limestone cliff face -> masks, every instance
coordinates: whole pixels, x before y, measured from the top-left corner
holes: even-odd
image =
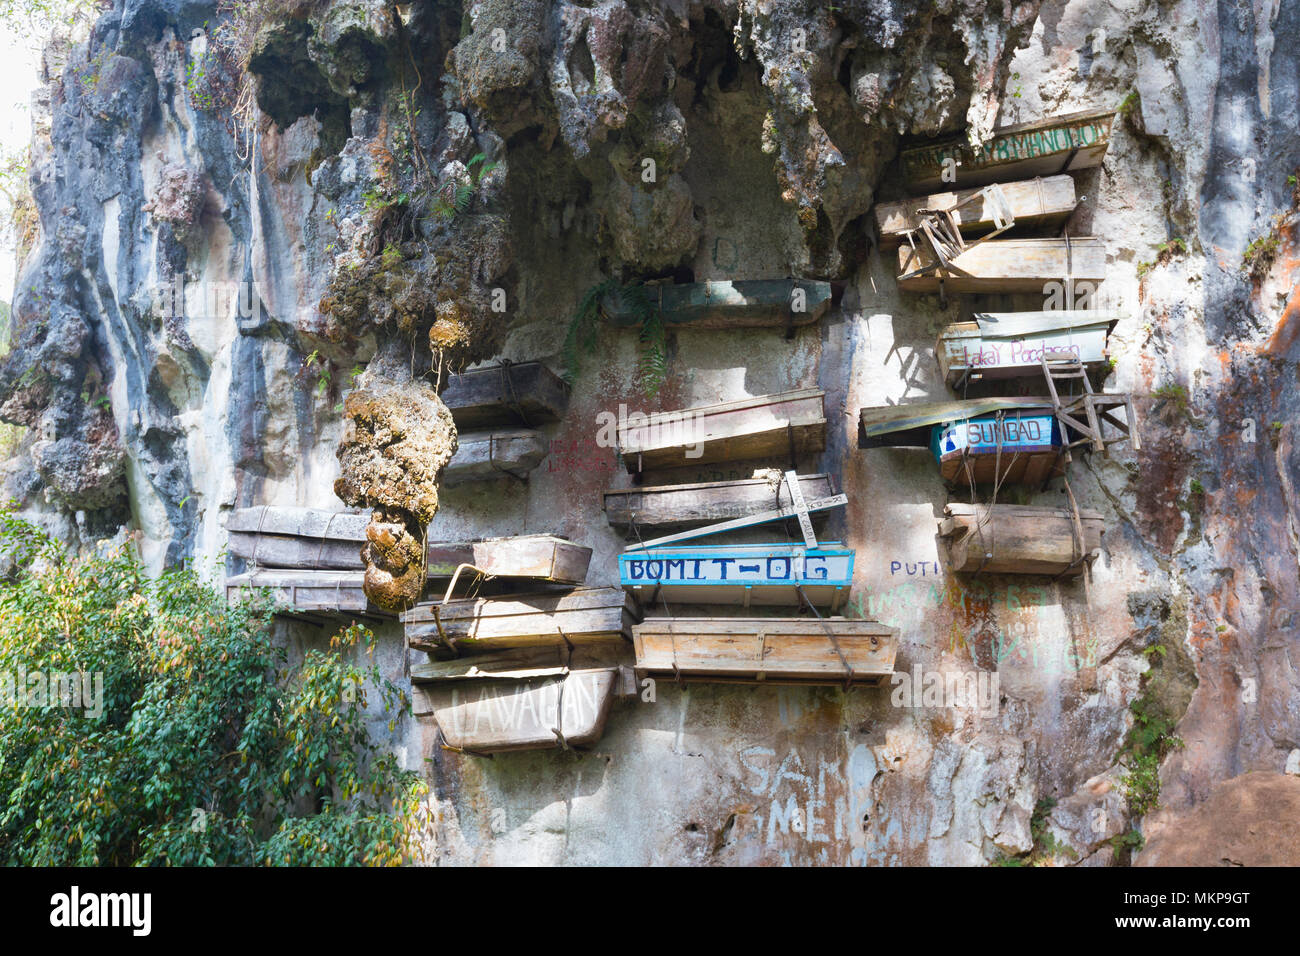
[[[1111,839],[1131,827],[1116,764],[1139,697],[1175,721],[1184,744],[1161,764],[1164,807],[1139,821],[1148,836],[1244,771],[1295,772],[1300,741],[1300,461],[1293,419],[1300,402],[1297,208],[1300,5],[1179,0],[941,0],[639,2],[258,0],[234,18],[199,0],[118,0],[86,44],[51,66],[34,139],[33,181],[42,233],[18,283],[14,349],[0,361],[0,418],[28,426],[21,454],[0,467],[3,492],[74,541],[142,528],[152,566],[219,555],[229,510],[259,503],[341,507],[333,495],[345,397],[359,380],[408,381],[496,356],[559,363],[567,324],[582,293],[600,279],[826,277],[848,287],[829,318],[797,334],[679,331],[668,338],[668,382],[653,401],[634,389],[635,335],[606,331],[532,480],[441,489],[434,538],[556,530],[596,549],[589,584],[614,584],[621,541],[603,521],[599,492],[626,480],[596,436],[600,411],[681,407],[816,384],[826,390],[832,437],[815,469],[838,474],[851,502],[831,529],[858,553],[853,611],[902,629],[899,669],[979,669],[1000,675],[998,712],[892,707],[889,691],[659,686],[655,702],[618,705],[597,754],[523,753],[488,761],[438,750],[427,728],[407,721],[392,742],[432,776],[439,804],[438,855],[447,862],[689,862],[978,863],[1031,851],[1034,808],[1073,862],[1112,863]],[[956,578],[940,567],[934,522],[947,496],[933,465],[914,454],[856,449],[858,407],[945,397],[932,343],[960,306],[899,293],[868,214],[877,196],[899,197],[899,143],[965,129],[978,141],[996,124],[1124,103],[1104,167],[1081,174],[1071,233],[1105,238],[1108,299],[1130,312],[1116,330],[1111,389],[1138,395],[1143,450],[1077,461],[1070,477],[1080,504],[1106,514],[1105,549],[1088,582]],[[387,629],[391,666],[401,674],[400,631]],[[694,480],[743,477],[705,468]],[[1055,489],[1026,500],[1058,504]]]

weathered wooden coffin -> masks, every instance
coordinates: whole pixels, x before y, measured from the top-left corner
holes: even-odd
[[[873,621],[834,618],[651,618],[632,629],[638,676],[677,678],[690,681],[843,685],[846,681],[874,685],[893,673],[898,643],[898,631]],[[836,643],[845,660],[836,651]]]
[[[548,449],[547,438],[539,430],[496,430],[461,434],[457,451],[444,471],[443,484],[448,486],[509,476],[523,480],[545,458]]]
[[[363,569],[360,552],[370,514],[295,507],[257,506],[231,511],[227,524],[229,554],[263,567],[350,571]]]
[[[679,284],[648,285],[643,288],[651,306],[657,310],[665,325],[688,325],[693,328],[716,329],[801,326],[816,322],[825,314],[831,304],[832,292],[830,284],[824,281],[789,279],[757,279],[753,280],[726,280]],[[639,326],[642,318],[636,309],[614,295],[603,302],[603,312],[610,323],[622,326]]]
[[[562,668],[548,673],[522,672],[442,685],[418,695],[417,717],[426,709],[435,719],[448,746],[474,753],[486,753],[587,746],[601,739],[610,709],[619,672],[617,667],[568,671]]]
[[[829,544],[815,548],[789,544],[749,545],[673,546],[619,555],[620,583],[648,607],[662,598],[670,604],[684,603],[750,606],[800,606],[800,590],[811,604],[838,609],[846,598],[852,584],[854,551]]]
[[[723,461],[749,460],[774,456],[799,456],[822,451],[825,445],[824,391],[808,388],[706,406],[627,418],[618,428],[619,449],[629,473],[650,469],[700,465]]]
[[[953,503],[945,507],[945,516],[939,523],[939,534],[944,539],[952,569],[958,572],[1013,573],[1076,576],[1097,557],[1104,528],[1103,515],[1093,510],[1080,510],[1078,526],[1070,509],[1000,504],[990,506]]]
[[[286,613],[315,617],[359,615],[370,617],[392,617],[389,613],[370,603],[363,590],[364,572],[284,569],[268,569],[226,577],[226,600],[233,601],[250,596],[252,590],[269,589],[276,602],[286,607]]]
[[[364,570],[360,554],[370,513],[332,512],[318,509],[261,506],[233,511],[227,525],[230,553],[262,567],[350,571]],[[532,578],[570,584],[582,584],[590,561],[591,549],[552,535],[539,534],[464,542],[431,542],[427,545],[429,578],[448,578],[460,564],[471,564],[495,576]]]
[[[1061,310],[1017,313],[975,313],[973,321],[950,324],[940,334],[936,347],[936,356],[948,384],[955,387],[966,375],[972,379],[1029,376],[1041,377],[1041,360],[1044,356],[1049,360],[1077,358],[1086,366],[1099,366],[1107,360],[1106,346],[1109,332],[1124,315],[1118,312],[1085,310]]]
[[[1059,423],[1049,408],[1036,414],[1027,411],[1000,419],[991,417],[962,420],[934,426],[931,450],[940,464],[941,474],[945,480],[962,485],[998,482],[1037,484],[1064,473],[1064,452]]]
[[[955,208],[954,215],[961,231],[975,234],[988,232],[995,227],[993,212],[983,198],[975,199],[981,192],[981,187],[936,193],[894,202],[876,204],[875,212],[880,234],[880,248],[890,249],[899,245],[906,233],[919,227],[921,219],[919,210],[943,210]],[[1017,226],[1028,225],[1040,226],[1064,221],[1076,206],[1075,183],[1070,175],[1058,175],[1043,178],[1002,184],[1001,189]]]
[[[563,417],[569,398],[569,386],[546,366],[537,361],[517,364],[503,364],[452,374],[441,396],[450,411],[459,430],[465,431],[499,426],[534,427],[539,424],[556,421]]]
[[[1048,283],[1080,282],[1099,283],[1106,278],[1106,256],[1104,240],[1098,237],[994,239],[969,246],[949,261],[942,285],[947,292],[962,293],[1014,292],[1043,293]],[[933,274],[905,277],[917,270],[936,265],[926,245],[904,246],[899,247],[899,287],[905,291],[931,292],[940,289],[939,278]]]
[[[904,176],[911,190],[921,192],[944,188],[942,176],[948,158],[956,162],[956,185],[962,188],[996,182],[1051,175],[1097,166],[1102,162],[1109,143],[1115,112],[1103,110],[1079,112],[1001,127],[994,130],[990,140],[978,149],[972,148],[965,137],[960,136],[903,150],[901,154]]]
[[[443,634],[460,650],[520,648],[571,643],[575,645],[624,642],[629,639],[631,626],[640,616],[631,597],[620,588],[574,588],[565,590],[525,594],[511,594],[417,605],[401,615],[410,647],[435,652],[442,644],[438,623],[440,618]]]
[[[1044,396],[1011,396],[924,403],[917,403],[861,408],[859,419],[859,446],[863,448],[886,447],[910,447],[931,448],[933,440],[933,426],[1000,413],[1014,417],[1023,414],[1041,414],[1053,407],[1051,399]]]
[[[666,531],[731,520],[763,513],[789,504],[789,495],[782,483],[776,486],[762,478],[731,481],[641,487],[625,490],[611,490],[604,494],[605,513],[611,526],[629,532],[634,522],[637,527]],[[806,502],[830,497],[836,493],[832,479],[826,474],[800,475],[799,486]],[[826,512],[813,512],[814,520],[825,516]]]
[[[468,545],[471,554],[468,563],[493,576],[527,578],[566,584],[580,584],[585,580],[592,553],[591,549],[558,537],[547,535],[529,535],[525,536],[496,538],[473,542]]]

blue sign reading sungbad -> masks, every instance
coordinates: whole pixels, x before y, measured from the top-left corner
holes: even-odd
[[[686,585],[789,586],[797,583],[824,586],[849,587],[852,581],[854,552],[831,544],[813,549],[798,544],[674,547],[624,554],[619,557],[621,582],[626,586],[652,586],[658,584]]]
[[[999,420],[995,417],[977,418],[935,426],[932,433],[931,450],[939,462],[967,452],[971,454],[997,454],[1000,445],[1002,454],[1028,453],[1050,451],[1061,445],[1059,426],[1053,414],[1007,417]]]

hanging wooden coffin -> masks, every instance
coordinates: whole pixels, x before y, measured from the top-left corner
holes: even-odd
[[[1041,359],[1045,356],[1049,360],[1077,358],[1086,366],[1099,366],[1107,360],[1106,345],[1109,332],[1124,315],[1118,312],[1084,310],[1062,310],[1018,313],[976,313],[972,321],[951,324],[942,331],[936,346],[936,356],[948,384],[955,387],[966,375],[972,379],[1029,376],[1041,377]]]
[[[875,212],[880,234],[880,248],[891,249],[899,245],[908,231],[917,229],[922,221],[918,210],[952,210],[960,229],[971,234],[984,233],[995,228],[995,214],[977,188],[936,193],[895,202],[877,204]],[[1038,226],[1064,221],[1076,206],[1074,179],[1067,174],[1004,184],[1000,187],[1016,226],[1029,225]]]
[[[825,445],[824,391],[810,388],[645,416],[628,416],[618,427],[619,449],[629,472],[772,457],[796,457],[822,451]]]
[[[471,555],[467,562],[492,576],[536,579],[564,584],[580,584],[585,580],[592,553],[591,549],[558,537],[546,535],[522,536],[496,538],[473,542],[468,545]]]
[[[1074,576],[1082,573],[1098,554],[1104,529],[1103,515],[1093,510],[1080,510],[1078,525],[1070,509],[1000,504],[990,506],[953,503],[945,507],[945,517],[939,522],[939,533],[945,542],[951,567],[956,572],[1011,573]]]
[[[606,492],[604,499],[605,512],[610,525],[622,531],[630,531],[633,523],[639,528],[661,531],[685,528],[757,515],[789,504],[789,495],[782,484],[759,478],[740,480],[676,485],[648,486]],[[827,474],[800,475],[799,484],[805,502],[828,498],[836,493],[831,479]],[[814,520],[825,516],[828,512],[813,512]]]
[[[332,512],[318,509],[260,506],[233,511],[227,523],[230,554],[262,567],[310,570],[362,571],[361,550],[370,513]],[[572,585],[584,582],[592,550],[557,536],[541,534],[461,542],[428,542],[428,577],[449,578],[460,564],[471,564],[495,576],[533,578]]]
[[[546,436],[539,431],[498,429],[491,431],[460,434],[458,450],[445,469],[442,483],[448,486],[509,476],[523,480],[545,458],[548,448]]]
[[[490,650],[553,645],[619,643],[630,639],[630,627],[640,617],[632,598],[619,588],[576,588],[559,591],[505,595],[419,604],[401,615],[410,647],[432,652],[453,647],[458,651]]]
[[[342,512],[296,507],[257,506],[232,511],[227,522],[229,554],[263,567],[350,571],[363,569],[360,552],[370,514]]]
[[[670,604],[683,603],[752,606],[800,606],[799,589],[811,604],[837,609],[847,596],[852,583],[854,551],[830,544],[815,548],[789,544],[749,545],[671,546],[619,555],[621,583],[647,607],[663,599]]]
[[[602,736],[614,695],[619,668],[572,670],[558,668],[550,672],[522,672],[424,687],[414,698],[416,716],[433,715],[448,747],[473,753],[488,753],[586,746],[596,743]]]
[[[389,613],[378,608],[370,603],[363,590],[364,572],[281,569],[268,569],[226,577],[226,600],[234,601],[250,597],[253,590],[269,589],[277,603],[285,607],[285,613],[315,619],[340,616],[392,617]]]
[[[1106,278],[1106,256],[1104,240],[1098,237],[994,239],[969,245],[942,267],[926,244],[902,245],[898,251],[900,290],[931,293],[940,289],[939,275],[943,275],[943,289],[955,293],[1044,293],[1049,283],[1084,282],[1095,284]]]
[[[1079,112],[1001,127],[994,130],[988,142],[978,149],[972,148],[964,137],[956,137],[904,150],[901,155],[904,176],[910,189],[919,193],[944,188],[943,173],[955,163],[956,186],[962,188],[1057,174],[1101,165],[1109,143],[1115,111],[1100,110]]]
[[[1064,459],[1059,423],[1048,408],[1037,414],[1025,412],[999,419],[995,417],[969,419],[933,426],[931,450],[938,461],[943,479],[960,484],[969,484],[972,476],[975,484],[1002,482],[1036,484],[1063,473]]]
[[[824,281],[788,279],[757,279],[753,280],[724,280],[695,283],[651,285],[642,288],[648,304],[662,317],[663,324],[703,329],[719,329],[802,326],[815,322],[825,314],[831,303],[831,285]],[[639,326],[642,321],[642,312],[626,299],[610,296],[603,303],[605,316],[611,324],[622,326]]]
[[[539,424],[556,421],[563,417],[569,398],[569,386],[546,366],[537,361],[517,364],[502,364],[451,375],[441,397],[451,412],[458,429],[467,431],[497,426],[534,427]]]
[[[842,685],[847,682],[877,686],[894,671],[899,632],[873,621],[806,618],[653,618],[633,628],[637,676],[713,682]]]

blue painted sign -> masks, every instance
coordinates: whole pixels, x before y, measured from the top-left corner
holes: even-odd
[[[732,585],[757,587],[800,583],[849,587],[852,580],[854,554],[852,550],[829,546],[810,549],[800,545],[779,544],[773,545],[701,546],[666,548],[620,555],[621,582],[626,586],[665,584],[696,586]]]
[[[644,597],[648,591],[670,602],[775,605],[800,605],[802,596],[815,604],[837,608],[850,590],[854,564],[854,551],[833,542],[812,549],[800,544],[673,546],[620,554],[620,579],[625,588]]]
[[[995,417],[976,418],[935,426],[932,433],[931,451],[940,462],[960,456],[965,452],[975,455],[996,455],[1000,444],[1002,455],[1022,453],[1052,452],[1062,444],[1058,423],[1052,414],[1006,417],[1000,421]]]

